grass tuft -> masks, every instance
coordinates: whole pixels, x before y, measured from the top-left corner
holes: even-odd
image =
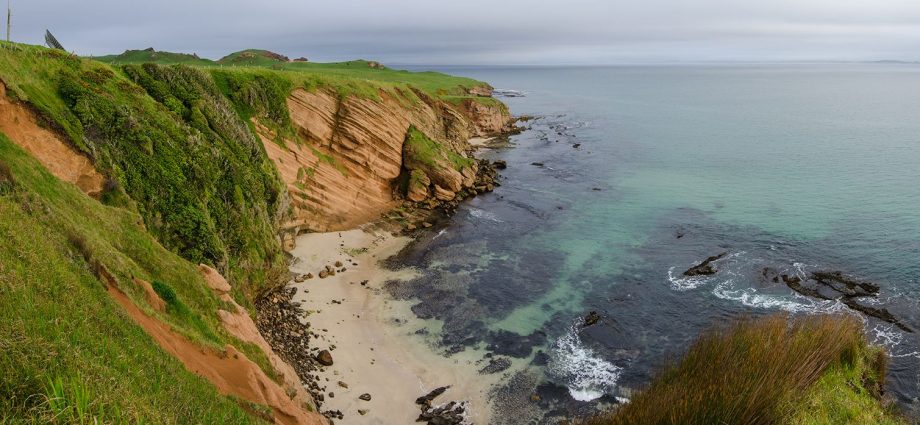
[[[828,402],[822,393],[807,393],[818,383],[818,388],[840,380],[833,375],[842,371],[862,370],[866,358],[873,358],[876,354],[870,350],[863,334],[861,322],[851,316],[822,316],[791,319],[783,314],[755,320],[745,319],[729,325],[715,328],[701,335],[680,361],[668,363],[646,389],[613,414],[588,420],[590,425],[643,424],[772,424],[789,422],[789,418],[807,416],[811,410],[802,410],[804,393],[819,405]],[[884,376],[872,376],[873,382],[882,382]],[[806,419],[795,423],[816,423]],[[884,413],[879,409],[880,418],[885,418]]]

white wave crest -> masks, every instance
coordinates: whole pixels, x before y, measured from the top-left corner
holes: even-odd
[[[584,346],[578,334],[577,324],[556,341],[551,351],[551,361],[549,367],[549,371],[566,382],[571,396],[575,399],[581,401],[590,401],[601,397],[605,394],[612,392],[621,373],[621,368],[601,358],[591,349]]]
[[[492,221],[498,223],[502,223],[503,221],[497,217],[494,213],[480,209],[472,208],[470,211],[470,215],[477,219],[484,220]]]

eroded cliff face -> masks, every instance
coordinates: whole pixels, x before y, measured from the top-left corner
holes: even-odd
[[[27,151],[33,156],[54,175],[62,180],[73,184],[89,195],[97,198],[101,194],[104,182],[103,176],[97,172],[90,160],[73,149],[55,132],[40,124],[40,120],[36,113],[26,105],[7,98],[5,84],[0,81],[0,131],[12,141]]]
[[[476,161],[456,159],[466,158],[469,138],[500,133],[510,125],[510,117],[506,109],[497,104],[492,106],[468,100],[456,105],[433,99],[418,91],[412,99],[381,92],[379,101],[351,96],[342,99],[337,93],[327,90],[310,91],[298,89],[292,93],[287,102],[292,122],[299,136],[297,141],[280,138],[266,127],[256,123],[257,132],[264,143],[268,155],[276,165],[293,201],[293,218],[285,228],[298,230],[327,231],[347,229],[373,220],[394,207],[404,194],[396,187],[401,175],[406,176],[424,167],[427,184],[426,191],[416,188],[413,200],[418,201],[431,197],[449,201],[460,188],[472,186],[476,171]],[[449,154],[456,161],[422,161],[412,156],[412,150],[405,148],[411,126],[445,149],[444,158]]]

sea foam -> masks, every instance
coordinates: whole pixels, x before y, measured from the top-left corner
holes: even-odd
[[[605,394],[612,392],[621,373],[621,368],[599,357],[597,353],[584,345],[578,333],[579,325],[575,323],[567,333],[558,339],[551,350],[551,361],[548,368],[550,373],[565,382],[570,394],[575,400],[584,401],[590,401],[601,397]]]

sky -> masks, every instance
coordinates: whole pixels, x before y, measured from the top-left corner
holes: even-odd
[[[493,64],[534,65],[710,62],[920,60],[920,0],[436,0],[146,0],[12,0],[12,39],[20,42],[43,44],[44,29],[50,29],[66,48],[81,55],[100,55],[150,47],[160,50],[193,53],[213,59],[244,48],[260,48],[321,62],[365,58],[389,64],[475,65]]]

